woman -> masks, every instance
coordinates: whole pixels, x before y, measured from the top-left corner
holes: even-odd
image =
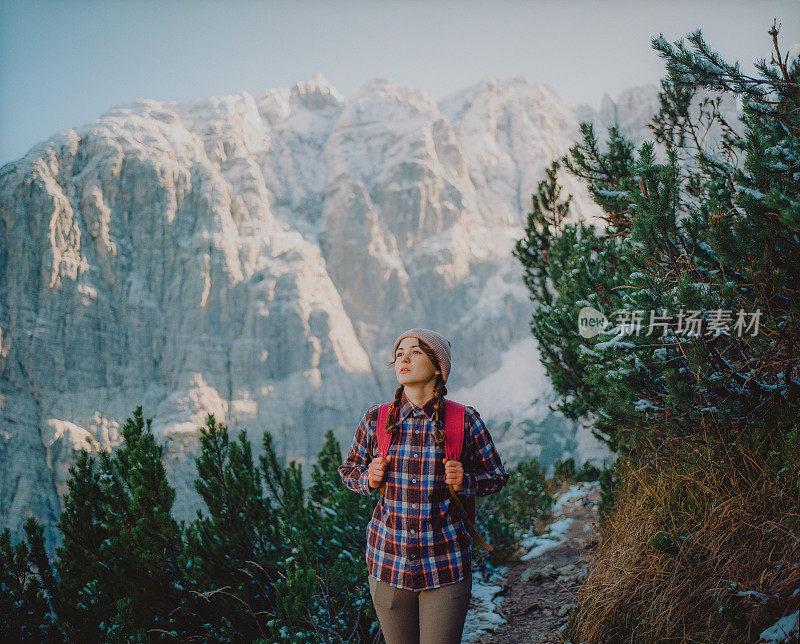
[[[400,335],[395,343],[392,362],[399,385],[385,427],[393,435],[386,459],[378,455],[376,431],[379,403],[369,408],[361,419],[348,455],[338,470],[347,488],[366,495],[375,493],[384,483],[383,492],[367,527],[366,556],[371,594],[387,644],[460,642],[471,595],[471,540],[456,504],[452,504],[449,487],[464,496],[485,496],[499,491],[509,480],[487,429],[475,408],[465,406],[464,442],[460,461],[445,459],[444,432],[445,386],[451,367],[449,341],[440,334],[425,328],[413,328]]]

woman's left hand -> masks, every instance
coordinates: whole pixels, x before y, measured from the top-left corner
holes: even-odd
[[[443,462],[445,465],[445,483],[448,485],[453,485],[453,489],[458,492],[464,489],[463,481],[463,467],[460,461],[456,460],[448,460],[444,457]]]

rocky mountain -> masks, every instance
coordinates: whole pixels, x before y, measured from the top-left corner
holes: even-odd
[[[599,111],[587,105],[580,105],[576,107],[577,118],[581,121],[588,121],[593,124],[599,141],[603,142],[607,141],[607,127],[611,125],[617,125],[625,138],[635,142],[637,146],[646,140],[654,140],[651,131],[647,128],[647,124],[659,108],[658,94],[659,88],[655,85],[649,84],[642,86],[626,89],[614,100],[606,93],[602,97]]]
[[[369,80],[346,99],[318,73],[296,86],[185,103],[140,100],[114,108],[89,124],[59,133],[0,169],[0,527],[8,527],[21,539],[21,523],[31,513],[47,525],[47,545],[52,553],[68,470],[81,448],[112,449],[121,442],[120,426],[140,403],[165,451],[165,463],[177,494],[174,515],[190,521],[199,502],[193,487],[198,430],[209,411],[236,431],[246,428],[257,455],[264,431],[272,432],[281,457],[309,466],[331,428],[346,451],[364,409],[391,396],[397,383],[387,364],[395,337],[413,325],[438,329],[453,341],[453,364],[448,395],[481,411],[508,465],[534,453],[549,464],[558,456],[601,459],[608,456],[587,431],[548,410],[555,397],[542,372],[528,326],[532,307],[511,250],[521,233],[532,195],[550,160],[565,153],[577,137],[578,121],[588,110],[574,108],[548,86],[519,79],[488,79],[436,103],[428,93],[383,79]],[[614,117],[636,125],[654,99],[651,90],[632,90],[637,99],[617,104]],[[597,213],[583,186],[564,175],[563,184],[574,197],[574,216],[592,219]],[[611,110],[590,114],[601,123]]]
[[[652,130],[646,126],[659,109],[659,87],[649,84],[626,89],[614,100],[606,93],[602,98],[599,112],[587,104],[576,106],[576,114],[579,121],[587,121],[592,123],[599,142],[603,146],[608,138],[608,126],[617,125],[621,134],[628,140],[634,142],[638,148],[644,141],[654,141]],[[742,129],[737,117],[741,110],[737,100],[729,94],[721,95],[715,92],[699,92],[692,100],[690,111],[694,122],[700,122],[700,103],[704,101],[719,100],[719,109],[733,129],[741,135]],[[721,130],[718,124],[714,123],[709,128],[701,127],[700,138],[708,149],[720,142]],[[666,154],[662,145],[656,143],[655,150],[657,159],[662,162],[666,162]]]

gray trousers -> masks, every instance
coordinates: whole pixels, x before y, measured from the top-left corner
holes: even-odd
[[[468,572],[465,578],[458,582],[428,590],[412,591],[395,587],[368,575],[371,595],[379,620],[382,632],[387,644],[460,644],[464,623],[470,603],[472,582],[471,573]]]

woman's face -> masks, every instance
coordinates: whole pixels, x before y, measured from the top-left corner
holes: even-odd
[[[398,383],[405,385],[423,385],[433,381],[440,372],[419,345],[419,339],[411,337],[402,339],[396,350],[394,367]]]

